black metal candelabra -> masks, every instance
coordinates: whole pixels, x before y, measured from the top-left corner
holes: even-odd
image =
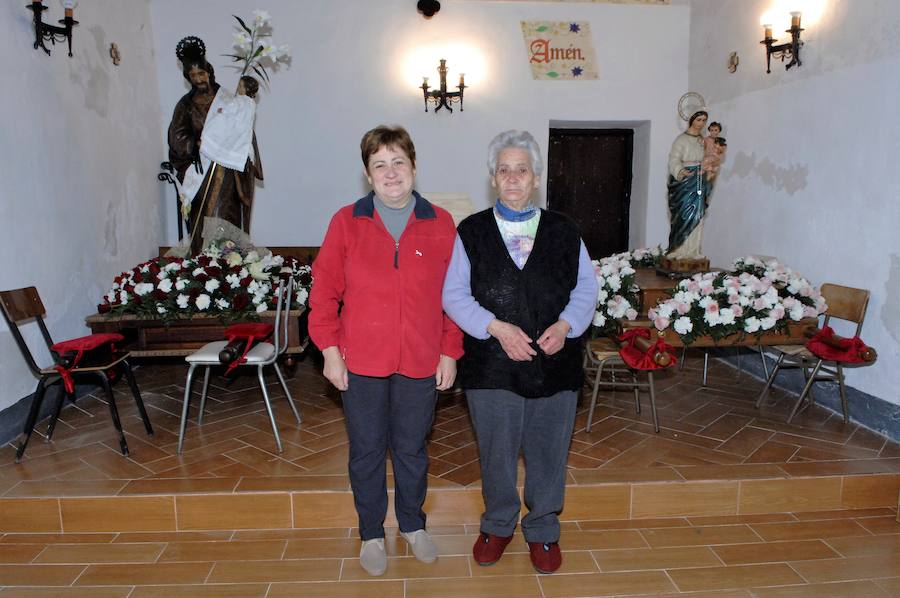
[[[446,108],[449,112],[453,111],[451,104],[458,102],[460,106],[460,111],[463,111],[463,94],[466,87],[464,80],[464,74],[460,74],[459,84],[457,87],[458,91],[448,92],[446,79],[448,70],[445,59],[440,59],[438,70],[440,78],[440,84],[438,89],[430,90],[428,83],[428,77],[424,77],[421,88],[424,94],[425,110],[427,113],[429,101],[433,103],[435,113],[442,108]]]
[[[25,6],[32,11],[35,33],[34,49],[42,48],[49,56],[51,52],[44,42],[49,41],[53,44],[67,42],[68,46],[68,56],[72,58],[72,33],[74,25],[79,23],[73,19],[74,3],[64,5],[64,18],[59,20],[61,27],[44,23],[42,19],[42,14],[48,7],[43,6],[41,0],[36,0]]]
[[[790,61],[785,65],[786,71],[795,65],[799,67],[803,64],[800,59],[800,50],[804,43],[800,38],[803,30],[800,26],[800,13],[792,13],[792,21],[791,28],[785,31],[791,34],[791,41],[780,44],[775,44],[776,40],[771,36],[771,28],[767,26],[765,29],[765,39],[758,42],[766,46],[767,73],[771,73],[770,66],[772,56],[784,62],[785,58],[790,58]]]

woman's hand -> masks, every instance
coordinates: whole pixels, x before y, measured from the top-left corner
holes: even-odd
[[[569,323],[561,319],[546,329],[537,342],[538,345],[546,355],[552,355],[561,350],[564,345],[566,337],[571,328]]]
[[[487,327],[488,333],[499,341],[502,347],[510,359],[517,361],[530,361],[537,353],[529,344],[533,341],[518,326],[495,319]]]
[[[457,369],[456,360],[441,353],[435,376],[436,380],[436,389],[440,391],[446,390],[452,387],[456,377]]]
[[[324,363],[323,374],[339,391],[346,391],[348,388],[348,370],[337,346],[331,346],[323,350]]]

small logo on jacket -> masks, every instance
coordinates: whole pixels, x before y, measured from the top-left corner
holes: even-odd
[[[416,248],[415,253],[416,255],[420,257],[424,255],[417,249]]]

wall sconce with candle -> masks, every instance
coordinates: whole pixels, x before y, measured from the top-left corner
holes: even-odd
[[[785,32],[791,34],[791,41],[780,44],[775,44],[775,40],[772,36],[772,24],[764,24],[764,40],[760,41],[766,48],[767,73],[771,72],[770,67],[771,57],[774,56],[784,62],[786,57],[792,58],[785,66],[786,70],[790,69],[793,65],[801,66],[800,53],[800,48],[805,44],[800,40],[800,35],[803,30],[800,26],[801,11],[791,12],[791,27]]]
[[[68,41],[68,56],[72,58],[72,34],[73,26],[79,24],[74,19],[74,9],[78,4],[73,0],[60,0],[64,10],[64,18],[58,21],[62,27],[47,24],[42,21],[42,12],[48,8],[43,5],[42,0],[33,0],[26,8],[32,10],[35,33],[34,49],[42,48],[49,56],[51,52],[46,46],[44,41],[49,41],[54,45],[58,42]]]
[[[452,113],[453,110],[450,104],[458,102],[460,105],[460,111],[463,111],[463,94],[466,87],[464,80],[464,73],[460,73],[459,82],[457,87],[458,91],[448,92],[446,79],[448,70],[445,59],[440,59],[438,70],[440,78],[440,82],[439,89],[430,90],[428,82],[428,77],[424,77],[421,89],[423,90],[425,105],[425,111],[428,112],[428,104],[430,100],[434,104],[435,113],[443,107]]]

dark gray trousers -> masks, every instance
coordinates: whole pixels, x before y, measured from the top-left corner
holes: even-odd
[[[432,426],[436,400],[435,377],[415,379],[396,374],[384,378],[363,376],[349,373],[348,390],[342,393],[349,443],[349,475],[359,522],[361,540],[384,537],[384,524],[388,501],[386,482],[386,451],[390,449],[394,476],[395,496],[395,511],[401,532],[410,532],[425,528],[425,514],[422,508],[426,497],[428,464],[427,438]]]
[[[481,531],[505,537],[513,534],[520,513],[521,505],[517,488],[517,462],[520,451],[524,454],[525,470],[524,499],[529,512],[521,521],[526,541],[547,543],[559,541],[560,529],[558,515],[562,510],[564,502],[567,457],[573,431],[577,400],[576,391],[564,391],[544,398],[525,398],[509,391],[496,389],[475,389],[465,391],[477,438],[482,478],[482,490],[485,507],[481,520]]]

